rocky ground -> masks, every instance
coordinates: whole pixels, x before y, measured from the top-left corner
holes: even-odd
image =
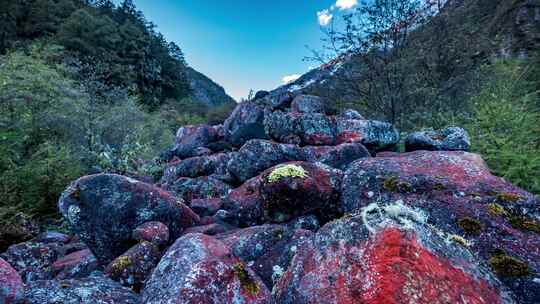
[[[467,152],[471,143],[466,132],[459,128],[413,133],[405,139],[406,154],[395,152],[400,135],[391,124],[366,119],[354,110],[335,115],[324,99],[311,96],[259,92],[254,101],[241,103],[222,126],[199,125],[182,127],[178,132],[175,147],[161,156],[167,167],[159,184],[154,185],[120,175],[102,174],[82,177],[68,187],[59,201],[59,209],[70,226],[70,235],[48,231],[26,242],[10,246],[0,257],[0,303],[348,303],[540,303],[540,214],[538,198],[491,174],[480,156]]]

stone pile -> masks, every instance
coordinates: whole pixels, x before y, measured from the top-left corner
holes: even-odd
[[[70,225],[71,235],[49,232],[27,242],[11,246],[0,258],[0,303],[311,303],[538,303],[540,299],[540,213],[537,197],[490,173],[480,156],[468,152],[470,141],[466,132],[460,128],[412,133],[405,140],[406,153],[398,153],[399,133],[391,124],[366,119],[352,109],[337,115],[327,100],[314,96],[260,92],[255,100],[240,103],[223,125],[184,126],[178,131],[175,146],[161,156],[167,165],[161,180],[156,186],[115,174],[101,174],[82,177],[67,188],[59,202],[59,210]]]

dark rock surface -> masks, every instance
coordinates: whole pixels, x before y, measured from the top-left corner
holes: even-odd
[[[74,279],[88,277],[91,273],[98,269],[98,262],[96,258],[89,249],[84,249],[66,255],[63,257],[56,260],[52,265],[52,269],[54,277],[61,280],[70,279]]]
[[[149,221],[159,221],[167,225],[173,238],[178,237],[185,228],[193,226],[199,221],[199,217],[180,200],[169,193],[157,187],[122,176],[109,174],[101,174],[83,177],[71,184],[61,197],[59,203],[59,209],[70,225],[73,232],[80,236],[96,256],[101,263],[108,263],[131,247],[134,243],[131,237],[132,231],[140,225]]]
[[[273,222],[282,222],[289,221],[296,217],[311,214],[316,214],[320,218],[328,220],[336,217],[341,213],[339,203],[339,195],[341,187],[341,182],[343,173],[339,170],[318,163],[300,162],[293,162],[282,164],[267,170],[261,176],[262,182],[259,189],[263,205],[265,218]]]
[[[151,222],[147,222],[141,225],[134,229],[132,235],[132,239],[139,242],[146,241],[154,244],[160,247],[165,246],[169,242],[169,238],[170,234],[167,226],[160,222],[155,221]]]
[[[147,304],[156,303],[183,303],[187,304],[212,303],[267,303],[270,298],[270,292],[255,273],[240,260],[232,255],[231,250],[222,242],[212,237],[201,234],[188,234],[178,239],[167,251],[150,277],[141,293],[142,302]]]
[[[251,139],[260,138],[264,139],[266,136],[263,123],[265,114],[265,110],[264,106],[252,101],[247,101],[239,104],[228,119],[224,122],[225,136],[226,140],[235,146],[242,146],[247,141]]]
[[[0,257],[0,303],[12,304],[16,304],[23,303],[24,297],[24,287],[23,282],[21,278],[15,269],[7,262]]]
[[[126,304],[139,304],[139,297],[131,290],[122,286],[118,283],[99,275],[86,278],[69,280],[60,280],[38,281],[30,283],[26,288],[25,293],[26,303],[31,304],[79,304],[83,303],[104,304],[115,304],[119,303]]]
[[[241,259],[252,269],[259,275],[268,288],[272,288],[274,282],[278,280],[283,273],[288,267],[300,243],[311,237],[312,233],[311,231],[299,229],[297,230],[292,227],[284,225],[267,225],[257,226],[226,233],[215,236],[231,248],[233,254]]]
[[[239,104],[223,126],[187,126],[179,130],[175,147],[168,152],[163,178],[158,185],[150,185],[123,176],[102,174],[80,178],[66,190],[59,203],[60,210],[77,236],[47,232],[28,242],[13,246],[2,255],[28,284],[27,296],[30,303],[74,303],[84,295],[89,303],[209,303],[341,304],[378,303],[537,303],[540,298],[540,211],[538,198],[491,174],[480,156],[458,150],[468,148],[468,136],[458,128],[411,134],[406,141],[407,149],[423,149],[409,153],[397,153],[398,132],[391,124],[367,119],[352,109],[335,116],[330,101],[296,92],[275,91],[259,93],[254,100]],[[104,269],[106,275],[119,282],[114,282],[93,271]],[[141,293],[140,300],[121,284]],[[97,265],[90,249],[101,263]],[[78,278],[60,282],[61,278]]]
[[[141,241],[140,243],[134,246],[107,265],[105,269],[105,274],[112,279],[119,282],[123,285],[139,292],[145,281],[159,261],[161,257],[161,252],[158,246],[147,241]]]
[[[416,132],[409,134],[405,140],[405,148],[407,152],[419,150],[440,151],[468,151],[471,145],[469,135],[465,129],[457,127],[450,127],[440,130]]]

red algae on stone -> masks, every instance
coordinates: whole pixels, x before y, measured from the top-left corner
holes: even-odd
[[[497,288],[485,280],[454,266],[452,262],[444,257],[432,252],[418,241],[414,232],[389,227],[382,230],[368,239],[354,242],[342,242],[332,243],[320,248],[309,246],[301,248],[292,265],[279,282],[274,291],[276,303],[310,303],[361,304],[400,303],[503,303],[504,301]]]

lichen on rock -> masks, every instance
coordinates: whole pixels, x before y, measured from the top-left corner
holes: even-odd
[[[307,172],[301,166],[290,164],[275,168],[269,175],[267,180],[271,183],[276,182],[286,177],[295,178],[304,178],[307,176]]]

